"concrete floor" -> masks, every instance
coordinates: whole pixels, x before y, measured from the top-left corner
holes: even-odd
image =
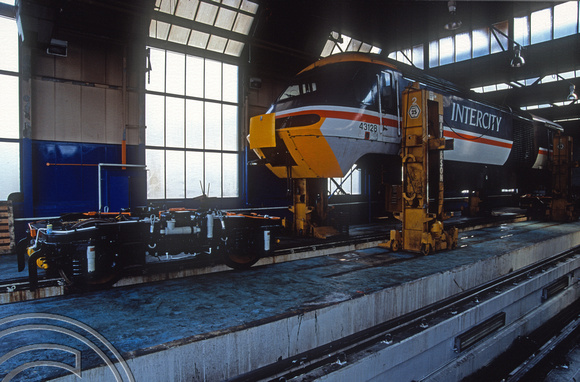
[[[18,278],[27,277],[27,272],[18,272],[17,265],[17,258],[15,254],[6,254],[4,255],[0,255],[0,280],[9,280]]]
[[[556,365],[552,371],[547,375],[544,381],[547,382],[572,382],[580,380],[580,344],[578,344],[566,355],[565,359],[562,359],[560,364]]]
[[[72,341],[64,333],[42,329],[39,325],[47,324],[46,318],[34,319],[35,315],[49,313],[61,315],[88,325],[106,339],[127,359],[145,353],[175,346],[275,320],[363,296],[397,284],[472,263],[580,230],[580,223],[550,223],[529,221],[478,230],[460,234],[459,246],[455,251],[441,252],[426,257],[403,253],[394,254],[384,249],[377,248],[260,267],[240,272],[234,271],[144,285],[4,305],[0,311],[0,357],[25,345],[41,343],[59,343],[85,349],[82,353],[82,370],[101,364],[102,360],[79,340]],[[13,381],[39,380],[66,373],[55,367],[37,367],[19,373]],[[38,351],[30,353],[20,354],[0,362],[0,377],[32,358],[39,359]],[[56,351],[42,351],[42,357],[71,364],[71,355]],[[30,319],[9,323],[7,318],[21,314],[31,314]],[[26,331],[14,333],[7,329],[21,324],[32,324]],[[72,324],[59,321],[58,326],[70,328]]]

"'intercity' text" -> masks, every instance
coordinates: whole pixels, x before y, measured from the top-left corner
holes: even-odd
[[[452,115],[452,121],[464,123],[463,124],[499,132],[500,125],[502,118],[498,116],[473,108],[463,105],[459,105],[453,102]]]

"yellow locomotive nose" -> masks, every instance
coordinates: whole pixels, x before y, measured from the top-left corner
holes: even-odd
[[[286,121],[280,125],[289,127],[276,127],[276,114],[271,113],[251,117],[250,122],[250,133],[248,137],[250,149],[254,150],[258,157],[266,160],[266,166],[278,177],[283,179],[288,177],[290,169],[293,178],[327,178],[344,176],[334,152],[321,131],[321,127],[327,118],[314,113],[304,114],[299,113],[282,117],[279,119]]]

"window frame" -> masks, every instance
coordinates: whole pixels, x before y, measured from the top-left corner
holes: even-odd
[[[242,110],[240,88],[241,73],[240,66],[226,59],[218,60],[210,54],[209,56],[180,51],[176,52],[165,48],[167,44],[150,44],[147,48],[153,51],[164,52],[165,64],[161,66],[164,72],[164,85],[149,88],[146,80],[145,89],[146,140],[145,144],[146,162],[149,169],[147,200],[177,200],[194,198],[209,192],[209,196],[223,198],[239,198],[242,190],[240,179],[242,175],[240,162],[243,157],[240,123]],[[167,56],[182,55],[185,62],[183,88],[176,92],[167,93],[167,73],[172,70],[167,65]],[[163,122],[163,127],[157,126],[157,133],[162,137],[153,142],[149,142],[154,127],[149,124],[150,119],[148,101],[155,97],[162,103],[164,116],[157,119],[157,124]],[[172,124],[167,105],[169,101],[184,105],[177,111],[184,114],[178,118],[178,123],[183,126],[178,135],[182,134],[182,138],[173,137],[173,142],[168,142],[168,129]],[[219,73],[214,80],[218,80],[220,91],[208,95],[206,87],[208,83],[208,68],[211,64],[219,68]],[[219,125],[219,133],[213,135],[213,141],[207,142],[212,136],[207,134],[208,108],[219,109],[219,116],[213,121],[214,127]],[[203,74],[188,72],[188,65],[195,62],[201,66]],[[194,120],[189,119],[196,109],[203,122],[194,129]],[[193,76],[195,81],[202,81],[201,90],[192,86],[189,76]],[[176,168],[171,168],[170,158],[178,157],[182,158]],[[149,161],[149,153],[161,162],[156,169],[154,164]],[[236,138],[224,139],[224,133],[228,132],[232,135],[232,128]],[[227,91],[235,81],[235,92]],[[227,80],[224,80],[224,72],[228,72]],[[214,162],[219,155],[219,163]],[[181,173],[179,180],[174,178]],[[170,186],[177,186],[177,191]],[[202,163],[194,163],[201,159]],[[208,142],[213,144],[208,148]],[[155,182],[152,176],[157,176]]]
[[[0,16],[0,22],[6,23],[7,29],[2,31],[11,34],[11,36],[3,36],[2,41],[6,41],[6,37],[13,39],[12,43],[4,45],[5,50],[4,54],[8,56],[7,50],[11,48],[16,51],[9,62],[9,66],[3,66],[7,61],[3,61],[0,65],[0,78],[8,80],[8,82],[14,82],[10,94],[6,94],[6,86],[1,86],[2,92],[0,96],[0,146],[2,146],[1,155],[3,165],[10,171],[3,171],[3,181],[0,187],[0,200],[8,200],[10,194],[22,191],[21,167],[22,163],[21,130],[20,81],[20,56],[18,40],[18,32],[15,18]],[[8,26],[11,22],[12,26]]]

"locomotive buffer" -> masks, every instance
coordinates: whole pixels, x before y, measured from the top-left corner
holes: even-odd
[[[403,91],[403,123],[401,149],[403,181],[402,190],[402,211],[394,214],[396,218],[402,221],[402,231],[392,230],[390,234],[390,241],[381,245],[395,251],[401,249],[412,252],[419,252],[425,255],[437,250],[452,249],[457,246],[458,228],[444,229],[443,221],[449,217],[444,211],[443,150],[453,149],[453,140],[445,140],[443,133],[443,96],[424,89],[419,89],[418,82]]]

